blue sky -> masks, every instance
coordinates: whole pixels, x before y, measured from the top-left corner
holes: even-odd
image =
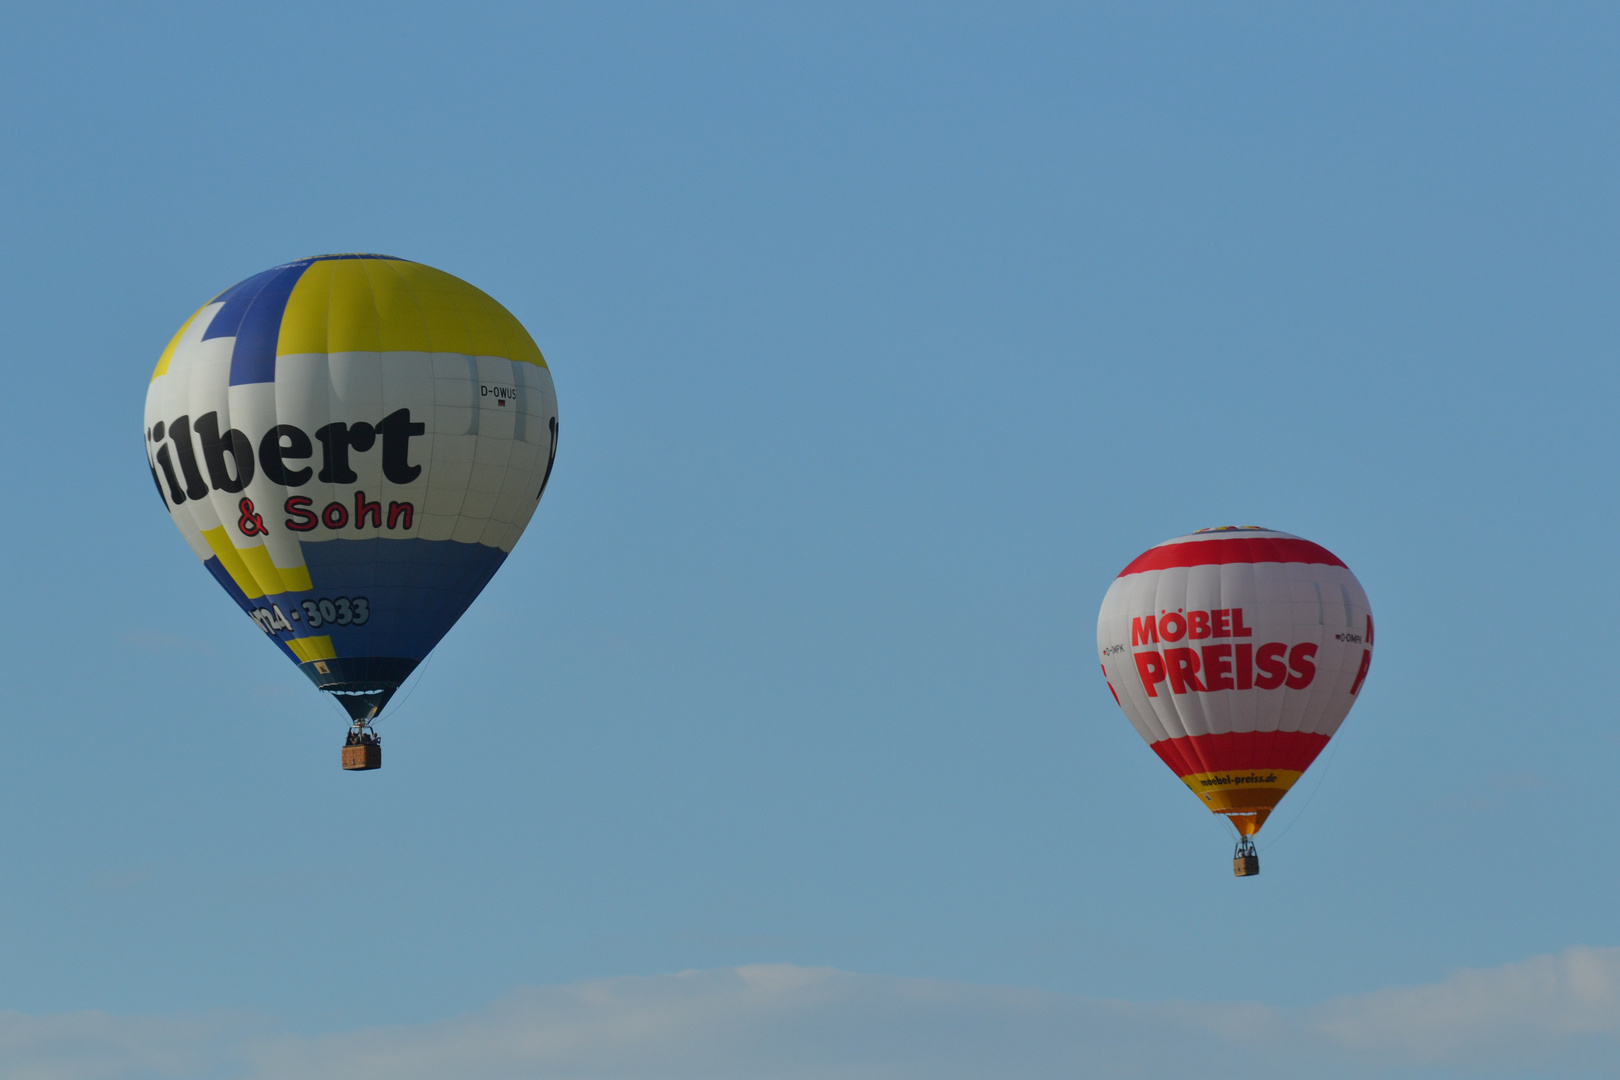
[[[690,1026],[692,1075],[760,1075],[836,1030],[825,1072],[939,1075],[932,1032],[1008,1023],[1004,995],[1093,1019],[1033,1026],[1026,1075],[1130,1075],[1149,1051],[1201,1062],[1234,1009],[1294,1049],[1395,1076],[1492,1065],[1612,1075],[1620,1033],[1612,779],[1620,756],[1613,697],[1617,217],[1620,16],[1604,6],[1191,7],[278,5],[266,8],[85,5],[14,10],[0,39],[0,317],[7,332],[7,617],[0,626],[0,966],[14,1072],[41,1062],[63,1076],[319,1072],[252,1049],[268,1038],[342,1074],[333,1039],[359,1028],[455,1044],[457,1022],[577,1035],[585,1058],[482,1061],[488,1075],[684,1076],[667,1053],[622,1060],[587,1051],[602,1023],[565,1004],[608,985],[685,1001],[697,979],[711,1023]],[[140,448],[142,398],[156,353],[205,298],[270,264],[342,249],[416,258],[475,282],[521,318],[552,362],[562,434],[547,498],[513,556],[384,724],[388,767],[357,777],[336,766],[343,722],[200,569],[154,499]],[[1380,621],[1378,660],[1347,725],[1261,834],[1262,876],[1231,878],[1229,838],[1130,730],[1095,668],[1095,611],[1114,574],[1145,547],[1199,526],[1263,523],[1325,544],[1358,573]],[[1543,1025],[1482,1064],[1445,1023],[1496,1014],[1454,1004],[1406,1056],[1364,1057],[1331,1012],[1457,989],[1512,1003],[1525,984],[1581,987],[1586,1027]],[[873,1049],[859,1024],[808,1013],[754,1043],[736,969],[899,1005],[921,989],[950,1004],[883,1029],[924,1033]],[[1134,1027],[1095,1020],[1098,1002],[1131,1003]]]

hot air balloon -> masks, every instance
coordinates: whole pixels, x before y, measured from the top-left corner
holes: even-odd
[[[1325,548],[1296,536],[1252,526],[1200,530],[1153,547],[1125,567],[1106,593],[1098,618],[1098,645],[1104,674],[1118,704],[1137,731],[1207,809],[1230,820],[1239,833],[1233,868],[1238,877],[1259,873],[1253,838],[1276,806],[1338,730],[1365,683],[1372,657],[1373,619],[1365,593],[1347,566]]]
[[[340,254],[300,259],[247,278],[206,303],[179,328],[158,359],[145,404],[146,449],[154,481],[173,521],[198,558],[262,633],[320,689],[334,695],[351,720],[342,766],[357,770],[379,767],[382,754],[372,721],[495,574],[526,527],[550,479],[557,443],[557,404],[551,373],[531,336],[505,308],[474,286],[426,265],[382,255]]]

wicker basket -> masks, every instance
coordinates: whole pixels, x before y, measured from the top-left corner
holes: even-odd
[[[381,749],[379,744],[370,743],[358,745],[346,746],[342,748],[342,766],[344,770],[369,770],[381,768]]]

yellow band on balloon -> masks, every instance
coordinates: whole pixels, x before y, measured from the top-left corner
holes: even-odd
[[[336,655],[330,636],[322,635],[305,638],[289,639],[286,644],[302,663],[318,660],[335,659]]]
[[[540,351],[524,327],[498,302],[467,282],[425,265],[400,259],[327,259],[312,263],[302,274],[289,296],[280,325],[276,355],[323,354],[354,352],[415,352],[491,356],[546,366]]]
[[[282,568],[274,565],[268,552],[263,545],[242,549],[235,548],[225,525],[201,531],[201,536],[248,600],[257,599],[265,595],[308,590],[313,587],[307,567]]]
[[[210,300],[190,316],[174,334],[161,354],[152,375],[152,381],[167,373],[173,355],[183,335],[196,318],[214,301]]]
[[[1213,813],[1241,812],[1273,808],[1300,777],[1301,772],[1286,770],[1234,770],[1220,772],[1189,774],[1181,779]]]

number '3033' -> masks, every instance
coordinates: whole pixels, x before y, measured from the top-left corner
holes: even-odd
[[[357,626],[365,624],[369,618],[369,601],[366,597],[340,598],[303,601],[301,605],[309,628],[316,628],[328,624],[340,626],[352,625]]]

